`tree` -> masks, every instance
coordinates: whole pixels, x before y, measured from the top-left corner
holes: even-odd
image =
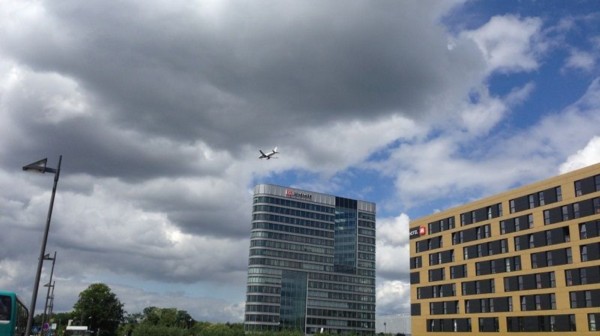
[[[79,319],[81,325],[87,325],[91,331],[96,332],[98,336],[115,336],[118,327],[123,318],[124,314],[123,305],[107,285],[100,283],[90,285],[86,290],[79,294],[79,300],[75,303],[73,315],[75,319]]]

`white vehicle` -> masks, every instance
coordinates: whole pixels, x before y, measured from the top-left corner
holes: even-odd
[[[70,336],[86,336],[90,334],[90,331],[89,331],[87,326],[74,326],[70,325],[66,327],[65,335]]]
[[[275,147],[271,152],[267,153],[265,153],[261,150],[258,151],[261,153],[261,156],[259,156],[259,159],[266,159],[268,160],[272,158],[275,154],[280,153],[277,151],[277,147]]]

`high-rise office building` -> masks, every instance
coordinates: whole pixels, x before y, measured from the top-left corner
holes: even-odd
[[[566,333],[582,335],[598,335],[600,330],[600,164],[594,165],[415,220],[410,225],[410,240],[411,322],[413,335],[442,334],[474,335],[491,333],[517,335],[533,332]]]
[[[297,330],[309,334],[325,332],[347,334],[370,335],[375,333],[375,267],[376,211],[374,203],[286,187],[262,184],[255,187],[254,191],[246,302],[244,323],[246,331]]]

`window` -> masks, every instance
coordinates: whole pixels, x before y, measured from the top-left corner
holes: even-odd
[[[429,223],[428,226],[428,232],[431,233],[435,233],[439,232],[437,231],[435,226],[433,225],[437,223]]]
[[[570,292],[570,307],[573,308],[578,308],[577,303],[577,297],[576,292]]]
[[[521,270],[521,268],[520,257],[518,256],[511,258],[512,262],[513,262],[514,270],[517,271]]]
[[[580,239],[584,239],[588,238],[587,235],[587,223],[581,223],[583,224],[579,224],[580,234]]]
[[[453,246],[454,245],[459,244],[463,242],[463,235],[464,235],[463,231],[459,231],[459,232],[452,233]]]
[[[437,265],[439,263],[438,260],[438,254],[436,253],[432,253],[434,254],[429,254],[429,265]]]
[[[547,250],[546,255],[547,266],[553,266],[553,255],[552,251],[548,251]]]
[[[561,207],[562,215],[562,220],[565,221],[569,220],[569,210],[567,205]]]
[[[544,210],[543,215],[544,213],[544,224],[546,225],[550,224],[550,211],[548,210]]]
[[[422,257],[420,256],[416,256],[418,257],[414,257],[410,258],[410,269],[422,268]]]
[[[535,202],[535,198],[533,194],[529,195],[528,194],[529,208],[530,209],[532,209],[536,207]]]
[[[573,206],[573,217],[575,218],[579,218],[580,216],[580,207],[579,203],[574,203]]]
[[[592,300],[592,291],[588,291],[590,290],[586,291],[585,292],[585,307],[593,307]]]
[[[582,186],[581,181],[575,181],[575,196],[581,196],[582,194]]]
[[[518,288],[519,290],[523,290],[524,289],[524,285],[523,283],[524,279],[523,276],[519,276],[518,279]]]
[[[595,215],[600,213],[600,198],[594,198],[593,201],[593,207]]]
[[[506,232],[506,223],[503,219],[501,222],[500,220],[500,228],[501,234],[505,234]]]
[[[573,285],[573,276],[572,274],[573,270],[566,270],[565,273],[566,282],[567,286],[569,286]]]
[[[584,262],[584,261],[588,261],[588,246],[586,245],[582,245],[584,246],[580,246],[581,261]]]
[[[533,234],[529,234],[528,237],[529,248],[534,248],[535,246],[534,236]]]
[[[456,266],[450,266],[451,277],[452,279],[459,278],[463,278],[467,276],[467,270],[466,265],[458,265]]]
[[[538,192],[539,205],[541,206],[545,205],[544,194],[543,190],[542,192]]]
[[[597,326],[597,316],[600,316],[600,314],[596,314],[590,313],[592,314],[588,314],[588,327],[589,331],[598,331],[599,329]]]
[[[514,199],[509,201],[510,213],[514,213],[515,211],[515,201]]]
[[[558,202],[562,201],[562,191],[560,186],[559,186],[555,188],[556,198]]]

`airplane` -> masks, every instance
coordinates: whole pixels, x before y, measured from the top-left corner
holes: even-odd
[[[268,160],[272,158],[275,154],[280,153],[277,151],[277,147],[275,147],[271,152],[267,153],[265,153],[261,150],[258,151],[261,153],[261,156],[259,156],[259,159],[264,159],[266,158]]]

